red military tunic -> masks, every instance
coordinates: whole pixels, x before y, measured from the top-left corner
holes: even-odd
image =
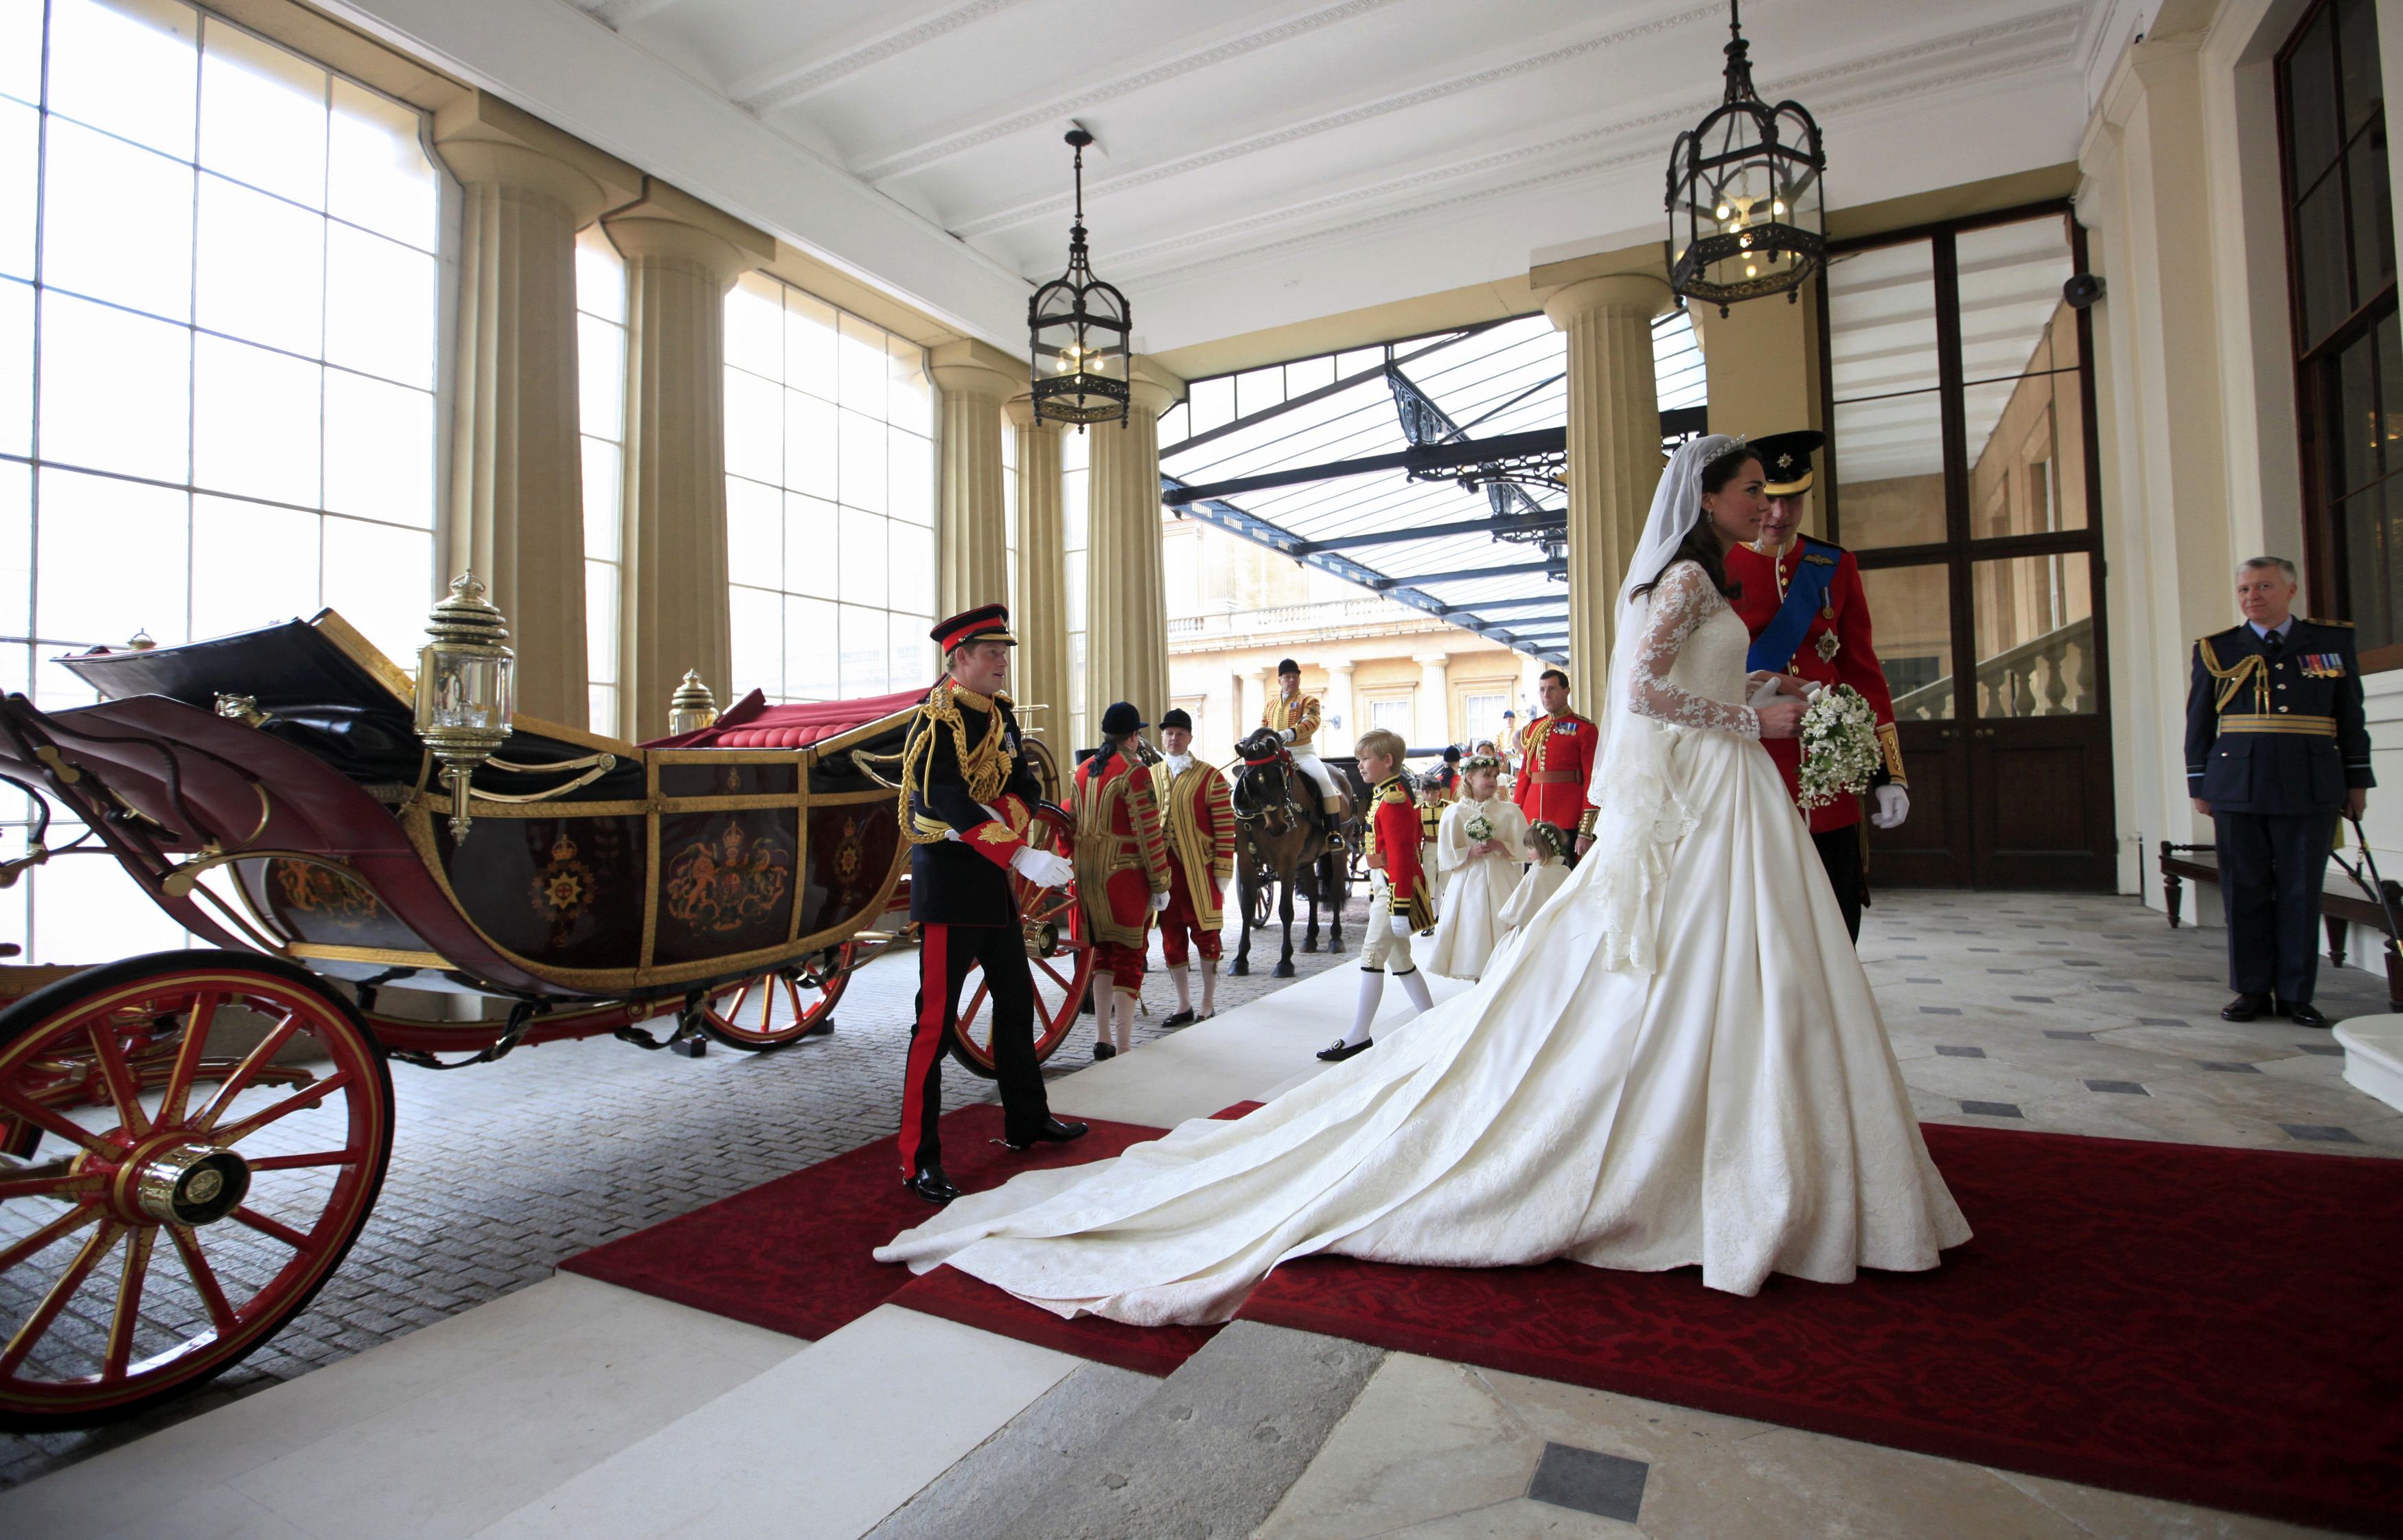
[[[1229,781],[1215,767],[1195,757],[1181,772],[1168,772],[1164,828],[1171,870],[1170,904],[1160,916],[1163,956],[1173,967],[1185,964],[1190,949],[1212,962],[1221,957],[1222,891],[1233,869],[1236,828]]]
[[[1786,589],[1804,562],[1833,562],[1835,571],[1823,601],[1791,659],[1770,666],[1823,686],[1850,685],[1867,700],[1877,715],[1886,777],[1893,784],[1905,784],[1890,690],[1873,647],[1870,617],[1854,554],[1826,542],[1798,536],[1776,563],[1749,546],[1738,545],[1727,553],[1727,576],[1742,588],[1733,606],[1756,639],[1768,628],[1784,603]],[[1856,825],[1861,815],[1860,798],[1843,796],[1809,812],[1813,834]],[[1792,795],[1799,795],[1799,741],[1789,737],[1764,742]]]
[[[1160,807],[1149,768],[1130,761],[1124,752],[1104,751],[1077,766],[1074,781],[1075,864],[1078,896],[1095,948],[1095,970],[1114,974],[1120,987],[1132,989],[1144,973],[1150,920],[1149,895],[1169,891],[1170,873]]]
[[[1426,880],[1420,851],[1422,832],[1421,812],[1402,776],[1396,775],[1380,784],[1374,792],[1368,856],[1371,865],[1382,870],[1391,888],[1391,912],[1408,915],[1412,930],[1424,930],[1436,923],[1434,898]]]
[[[1520,740],[1521,768],[1512,798],[1532,823],[1547,821],[1573,834],[1590,834],[1594,806],[1588,797],[1600,739],[1596,724],[1570,711],[1535,720],[1523,731]]]

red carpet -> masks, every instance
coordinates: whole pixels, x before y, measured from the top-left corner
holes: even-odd
[[[1868,1274],[1843,1287],[1776,1278],[1750,1301],[1702,1288],[1696,1268],[1660,1275],[1611,1272],[1568,1263],[1478,1272],[1311,1258],[1276,1271],[1253,1294],[1243,1317],[1396,1349],[2099,1486],[2368,1533],[2403,1535],[2403,1347],[2392,1325],[2403,1222],[2403,1163],[2281,1151],[2248,1151],[1929,1124],[1929,1147],[1978,1234],[1929,1274]]]

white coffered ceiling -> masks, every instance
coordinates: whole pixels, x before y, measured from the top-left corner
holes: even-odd
[[[1066,127],[1079,121],[1100,139],[1086,173],[1095,269],[1133,298],[1139,337],[1154,352],[1410,296],[1523,276],[1534,260],[1619,246],[1656,233],[1669,143],[1716,99],[1728,7],[1677,0],[338,0],[343,8],[634,162],[887,284],[991,340],[1016,346],[1024,285],[1061,268],[1068,222]],[[2107,0],[1751,0],[1743,18],[1763,94],[1797,96],[1822,118],[1832,203],[1859,203],[2070,160],[2086,114],[2082,76]]]

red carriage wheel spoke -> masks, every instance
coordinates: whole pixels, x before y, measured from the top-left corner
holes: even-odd
[[[0,1110],[38,1127],[48,1132],[75,1144],[93,1154],[112,1158],[121,1152],[98,1135],[77,1125],[54,1109],[40,1104],[11,1089],[0,1087]]]
[[[164,1089],[158,1123],[171,1127],[183,1117],[191,1085],[205,1053],[206,1041],[212,1030],[219,996],[213,992],[197,995],[188,1017],[184,1038],[178,1048],[168,1083]]]
[[[194,1230],[183,1226],[170,1226],[170,1233],[185,1266],[187,1273],[209,1311],[212,1322],[220,1336],[231,1333],[239,1325],[239,1319],[228,1299],[212,1266],[207,1260]]]
[[[725,1013],[726,1019],[737,1026],[741,1024],[743,1008],[751,996],[756,980],[746,979],[740,987]]]
[[[118,1296],[112,1317],[102,1373],[104,1380],[122,1380],[126,1374],[146,1283],[148,1266],[157,1233],[155,1228],[144,1227],[135,1228],[131,1235],[121,1275]]]
[[[261,1112],[213,1132],[212,1142],[220,1146],[231,1146],[251,1134],[294,1112],[315,1106],[350,1082],[351,1071],[344,1069],[299,1091]]]
[[[136,1138],[149,1131],[150,1121],[140,1106],[138,1089],[112,1023],[95,1020],[86,1028],[104,1082],[122,1129]]]
[[[56,1318],[115,1244],[126,1228],[114,1221],[104,1221],[98,1232],[87,1242],[70,1268],[62,1275],[0,1353],[0,1380],[12,1376],[32,1350],[48,1332]]]
[[[106,1175],[97,1172],[80,1173],[62,1170],[41,1173],[0,1178],[0,1200],[29,1197],[50,1197],[60,1199],[78,1199],[104,1192],[107,1185]]]
[[[0,1252],[0,1273],[4,1273],[68,1235],[101,1219],[102,1214],[96,1207],[82,1206],[69,1212],[29,1236]]]
[[[297,1251],[306,1252],[312,1249],[310,1237],[244,1205],[234,1210],[231,1217],[249,1228],[282,1242]]]
[[[267,1171],[354,1164],[366,1158],[366,1152],[354,1148],[303,1154],[265,1157],[248,1160],[247,1165],[253,1172]]]
[[[190,1128],[198,1133],[214,1130],[218,1120],[259,1070],[264,1067],[298,1030],[300,1021],[297,1012],[286,1012],[282,1020],[243,1057],[201,1114],[191,1121]]]
[[[1054,966],[1050,959],[1045,958],[1032,959],[1035,967],[1064,992],[1073,990],[1075,981],[1073,975],[1063,977],[1060,970]]]

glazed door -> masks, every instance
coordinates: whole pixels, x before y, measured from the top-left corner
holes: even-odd
[[[2103,642],[2104,621],[2086,315],[2062,302],[2062,284],[2082,267],[2082,237],[2063,210],[2027,211],[1838,253],[1824,277],[1829,521],[1835,538],[1857,553],[1880,657],[1893,694],[1912,807],[1904,827],[1869,837],[1870,885],[2109,889],[2117,878]]]

